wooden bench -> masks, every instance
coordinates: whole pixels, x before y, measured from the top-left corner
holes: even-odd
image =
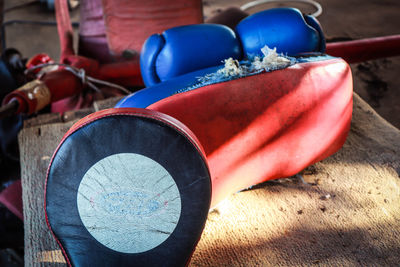
[[[264,266],[325,265],[338,266],[361,265],[399,265],[400,258],[400,131],[383,119],[355,93],[352,126],[347,141],[341,150],[329,158],[306,169],[302,174],[306,183],[296,178],[283,179],[267,182],[231,196],[210,213],[204,232],[191,261],[191,266]],[[57,245],[46,225],[43,204],[45,175],[52,154],[64,134],[77,119],[94,111],[113,106],[117,99],[111,99],[104,102],[97,102],[93,108],[67,113],[62,116],[55,114],[43,115],[27,121],[19,136],[21,157],[25,235],[25,266],[66,266],[65,262]]]

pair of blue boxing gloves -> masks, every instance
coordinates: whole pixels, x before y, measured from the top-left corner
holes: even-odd
[[[161,34],[155,34],[148,38],[143,47],[140,60],[142,75],[145,85],[149,87],[187,73],[214,66],[221,65],[224,59],[232,58],[238,60],[248,59],[257,56],[263,56],[261,50],[265,45],[272,49],[276,47],[277,52],[290,56],[311,52],[325,52],[325,40],[320,25],[314,17],[302,14],[299,10],[292,8],[276,8],[263,11],[247,17],[238,24],[235,31],[225,26],[216,24],[202,24],[177,27],[167,30]]]
[[[145,108],[153,103],[177,93],[180,88],[193,87],[199,77],[205,76],[209,73],[217,71],[226,59],[231,58],[240,62],[251,60],[256,57],[263,58],[261,49],[267,45],[271,49],[276,48],[277,53],[289,56],[295,56],[309,53],[318,54],[325,52],[325,39],[320,24],[314,17],[302,14],[297,8],[273,8],[251,15],[240,22],[236,27],[235,31],[226,26],[217,24],[202,24],[181,26],[169,29],[160,34],[154,34],[149,37],[144,44],[141,52],[140,63],[142,77],[147,88],[136,93],[122,100],[116,107],[132,107]]]

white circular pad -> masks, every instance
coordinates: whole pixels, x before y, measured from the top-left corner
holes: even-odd
[[[94,164],[85,174],[79,186],[77,198],[77,204],[80,217],[84,225],[92,236],[103,245],[115,251],[126,253],[140,253],[155,248],[167,239],[175,229],[181,214],[181,200],[178,188],[173,178],[160,164],[145,156],[133,153],[121,153],[106,157]]]

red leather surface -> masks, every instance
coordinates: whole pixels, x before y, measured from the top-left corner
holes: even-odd
[[[189,128],[176,119],[172,117],[162,113],[153,110],[137,108],[112,108],[95,112],[81,119],[74,124],[68,131],[64,136],[62,140],[59,145],[60,146],[67,137],[80,128],[98,119],[110,116],[125,115],[132,116],[145,117],[155,119],[171,126],[177,130],[185,135],[192,143],[198,149],[199,153],[205,157],[205,152],[202,146],[197,138]],[[56,151],[59,149],[57,147]]]
[[[150,1],[144,0],[127,1],[121,0],[103,0],[103,5],[106,33],[110,50],[116,55],[120,55],[123,51],[128,49],[136,51],[140,53],[141,48],[144,42],[151,34],[163,32],[165,30],[177,26],[191,24],[198,24],[203,22],[202,9],[202,2],[199,0],[178,0],[174,1],[162,0],[154,0]]]
[[[352,80],[351,71],[347,63],[339,58],[325,61],[297,64],[285,69],[207,86],[184,93],[173,95],[148,107],[169,115],[184,123],[197,137],[205,150],[211,174],[213,192],[211,206],[214,206],[230,194],[267,180],[294,175],[309,165],[321,160],[336,152],[344,143],[350,126],[352,110]]]

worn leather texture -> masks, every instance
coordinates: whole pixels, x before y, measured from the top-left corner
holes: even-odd
[[[301,171],[306,167],[331,155],[341,148],[346,138],[350,126],[352,110],[352,79],[350,67],[343,59],[327,57],[316,57],[305,62],[296,64],[284,69],[253,75],[196,87],[197,78],[201,71],[185,75],[135,93],[120,102],[116,107],[141,107],[159,111],[176,118],[192,130],[204,148],[211,173],[213,193],[211,206],[214,206],[230,194],[267,180],[291,176]],[[202,70],[204,74],[218,68]]]
[[[300,11],[294,8],[275,8],[259,12],[244,19],[236,26],[236,31],[243,47],[244,53],[247,57],[262,56],[261,48],[267,45],[271,48],[277,47],[277,53],[282,53],[290,55],[296,55],[300,53],[313,52],[322,52],[321,42],[324,38],[321,31],[316,23],[309,24]]]
[[[208,67],[220,65],[223,60],[230,57],[237,59],[241,59],[242,55],[241,46],[233,30],[226,26],[214,24],[199,24],[197,25],[192,25],[176,27],[165,31],[161,34],[152,35],[145,43],[143,47],[140,60],[141,66],[142,76],[146,85],[150,86],[183,74]]]
[[[210,176],[201,147],[184,125],[166,115],[154,111],[138,109],[112,109],[93,114],[75,124],[63,139],[52,158],[48,171],[46,186],[46,213],[48,224],[63,251],[69,265],[76,266],[185,266],[189,259],[201,235],[209,209],[211,194]],[[145,156],[161,165],[172,177],[179,191],[181,202],[180,216],[175,229],[166,240],[154,248],[140,253],[124,253],[116,251],[105,246],[91,235],[89,230],[82,222],[77,203],[78,189],[84,176],[92,166],[104,158],[121,153],[133,153]],[[127,218],[115,216],[115,220],[127,220]],[[129,212],[141,215],[140,211],[133,210]],[[96,183],[97,175],[90,178]],[[128,182],[135,184],[134,180],[130,181],[127,175]],[[154,209],[154,205],[147,208],[151,208],[149,212]],[[120,192],[124,192],[124,188],[120,188]],[[146,224],[138,227],[146,228]],[[122,211],[118,208],[117,213]]]

